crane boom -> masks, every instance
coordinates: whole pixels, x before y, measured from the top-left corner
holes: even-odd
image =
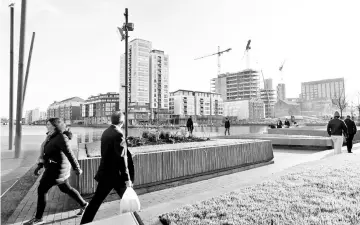
[[[201,57],[193,59],[196,60],[204,58],[215,55],[219,55],[219,56],[224,53],[227,52],[228,52],[233,49],[229,48],[223,51],[219,51],[216,53],[208,55]]]

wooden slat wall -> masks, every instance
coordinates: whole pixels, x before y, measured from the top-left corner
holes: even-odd
[[[260,163],[261,162],[273,160],[273,153],[271,141],[255,140],[251,140],[243,143],[224,146],[215,146],[199,148],[187,150],[172,150],[147,153],[136,153],[133,159],[135,168],[135,186],[151,185],[152,183],[165,182],[170,179],[183,178],[187,176],[200,175],[204,173],[214,172],[223,169],[237,167],[248,164]],[[79,189],[81,194],[91,194],[95,192],[97,183],[93,178],[97,171],[100,163],[100,158],[79,159],[80,165],[84,172],[78,179],[76,179],[77,184],[72,184]]]

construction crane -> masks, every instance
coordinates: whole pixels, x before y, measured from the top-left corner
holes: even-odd
[[[280,73],[281,78],[281,82],[283,82],[283,70],[282,72],[283,68],[284,65],[286,60],[284,60],[279,68],[279,70],[281,74]]]
[[[232,50],[233,49],[229,48],[223,51],[220,51],[220,46],[218,46],[218,52],[217,52],[213,54],[208,55],[201,57],[193,59],[196,60],[208,57],[215,55],[218,55],[218,75],[220,75],[221,69],[220,61],[220,57],[223,53],[228,52]]]
[[[243,54],[242,61],[245,55],[247,56],[246,59],[246,69],[249,69],[250,67],[250,61],[249,50],[251,49],[250,44],[251,44],[251,40],[252,39],[248,40],[245,51],[244,52],[244,56]]]

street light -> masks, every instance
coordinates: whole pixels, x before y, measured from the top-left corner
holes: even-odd
[[[125,138],[127,138],[128,132],[128,31],[133,31],[134,29],[134,24],[128,22],[128,8],[125,8],[125,12],[124,14],[125,18],[125,22],[121,28],[118,27],[119,34],[121,35],[121,41],[124,40],[125,40],[125,90],[126,88],[125,93]]]

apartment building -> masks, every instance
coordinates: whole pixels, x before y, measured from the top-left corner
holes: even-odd
[[[111,122],[111,114],[115,111],[119,110],[119,93],[113,92],[107,92],[109,93],[99,94],[94,96],[90,96],[86,101],[81,104],[81,114],[83,121],[85,125],[89,125],[110,124]]]
[[[193,120],[201,124],[208,123],[220,122],[223,112],[223,102],[220,95],[215,93],[186,90],[179,90],[174,92],[170,92],[169,112],[174,116],[172,117],[182,121],[191,116],[193,116]]]
[[[47,118],[51,118],[56,117],[64,120],[65,123],[69,124],[76,123],[82,121],[81,110],[81,106],[84,102],[85,101],[81,98],[77,97],[73,97],[66,99],[59,102],[55,102],[49,105],[48,109],[47,110]]]
[[[344,78],[338,78],[334,79],[329,79],[321,80],[306,82],[302,82],[301,85],[301,96],[302,100],[307,101],[311,100],[332,99],[337,98],[335,97],[345,96],[345,91]]]
[[[134,105],[142,106],[150,103],[149,95],[150,91],[150,53],[152,49],[152,44],[150,41],[139,39],[134,39],[129,43],[128,56],[128,100],[129,106]],[[124,111],[125,107],[125,54],[122,54],[120,61],[120,85],[119,106],[122,111]]]
[[[149,92],[150,105],[149,103],[151,113],[153,118],[160,117],[159,113],[160,114],[168,115],[169,107],[169,59],[168,55],[164,55],[164,51],[156,50],[152,50],[150,53],[149,63],[150,61],[150,87],[149,85],[150,93]]]

